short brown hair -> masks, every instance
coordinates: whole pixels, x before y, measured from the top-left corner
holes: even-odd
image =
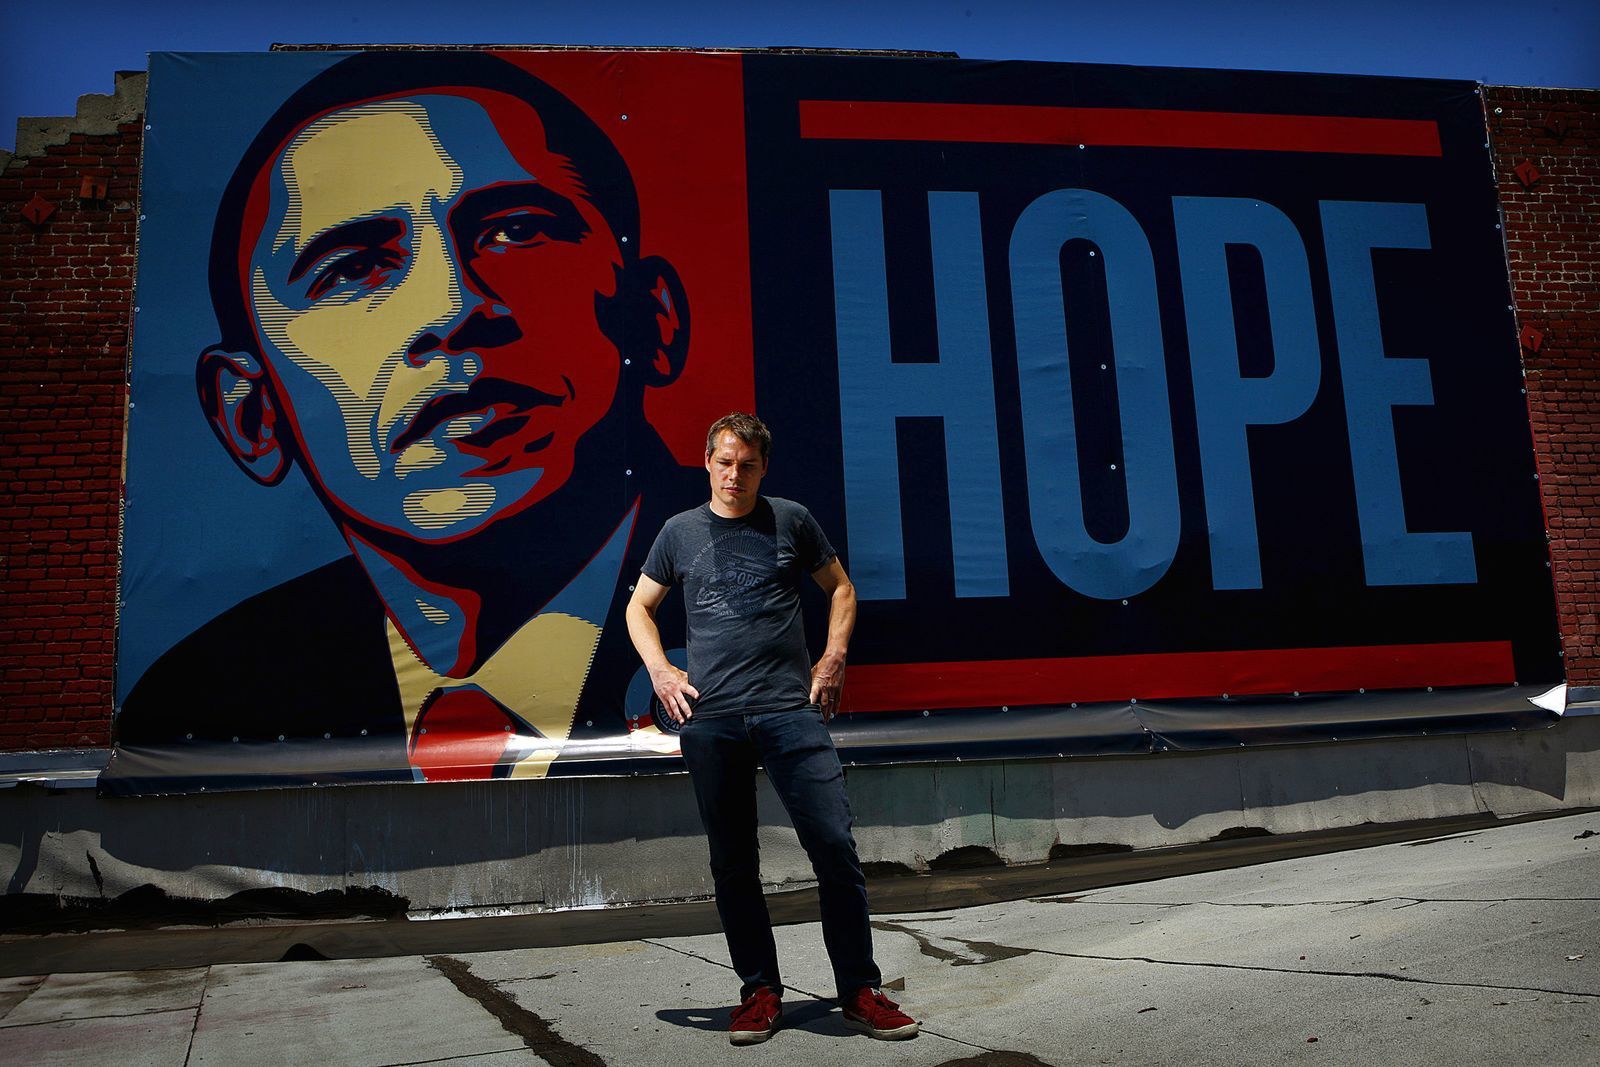
[[[757,446],[764,464],[768,461],[771,449],[771,434],[765,424],[756,416],[736,411],[716,420],[708,430],[706,442],[706,454],[709,458],[715,450],[719,437],[724,432],[730,432],[745,444]]]

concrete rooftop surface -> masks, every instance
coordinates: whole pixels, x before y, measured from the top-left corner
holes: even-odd
[[[699,932],[574,945],[296,962],[239,963],[0,978],[0,1062],[22,1064],[531,1064],[586,1065],[847,1064],[967,1065],[1078,1064],[1595,1064],[1600,1057],[1600,814],[1587,813],[1434,834],[1397,842],[1080,891],[1041,892],[1007,902],[876,915],[877,956],[893,996],[924,1023],[919,1039],[881,1043],[846,1029],[828,999],[831,981],[816,922],[783,925],[777,933],[789,988],[783,1029],[762,1046],[732,1048],[723,1032],[736,989],[720,934]],[[76,935],[0,940],[0,962],[42,958],[36,949]],[[131,966],[126,953],[107,948],[105,967]],[[454,919],[422,924],[446,939]]]

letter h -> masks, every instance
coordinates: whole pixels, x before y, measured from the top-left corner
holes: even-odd
[[[944,424],[955,592],[958,597],[1006,596],[1009,592],[998,441],[978,194],[971,192],[929,192],[928,201],[939,356],[938,363],[897,363],[891,357],[885,243],[881,193],[877,190],[831,190],[830,197],[845,496],[852,577],[862,599],[902,599],[906,596],[896,419],[902,417],[940,417]]]

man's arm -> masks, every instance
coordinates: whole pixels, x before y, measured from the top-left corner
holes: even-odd
[[[812,573],[812,577],[829,597],[830,607],[827,646],[822,656],[813,668],[810,700],[820,707],[825,721],[837,714],[845,676],[845,660],[857,613],[855,589],[836,556]]]
[[[630,637],[650,676],[654,690],[669,716],[680,725],[692,716],[689,698],[698,698],[699,693],[688,681],[687,673],[667,661],[655,619],[655,614],[670,588],[641,573],[625,613]]]

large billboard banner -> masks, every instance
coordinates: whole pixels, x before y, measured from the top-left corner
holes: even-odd
[[[757,411],[776,443],[765,490],[806,503],[838,549],[861,601],[837,737],[848,759],[866,761],[1122,752],[1532,724],[1550,719],[1538,699],[1562,681],[1555,611],[1481,101],[1472,83],[865,56],[454,50],[152,56],[132,361],[115,754],[101,787],[113,793],[652,771],[677,767],[675,740],[628,640],[621,612],[663,519],[707,499],[704,428],[730,409]],[[682,605],[670,597],[661,614],[666,645],[681,656]],[[825,622],[819,599],[808,623],[817,650]]]

